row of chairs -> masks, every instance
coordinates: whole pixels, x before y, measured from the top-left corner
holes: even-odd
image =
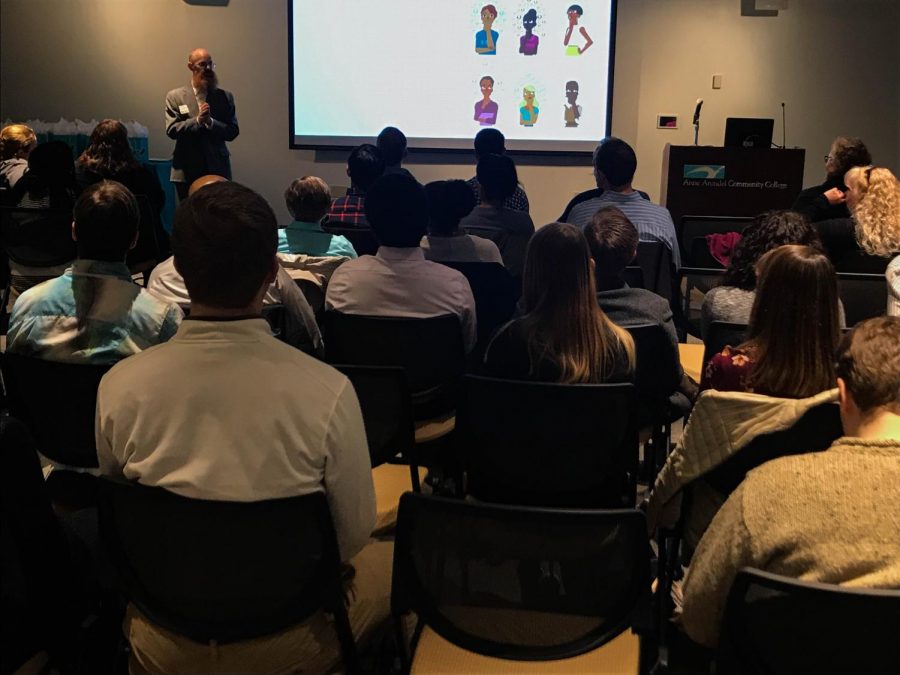
[[[679,222],[678,237],[682,252],[683,265],[679,272],[679,280],[685,281],[682,312],[689,317],[692,288],[708,289],[716,285],[724,274],[725,268],[710,254],[707,239],[709,234],[741,233],[752,222],[751,218],[686,216]],[[853,326],[862,321],[884,314],[887,302],[887,289],[883,274],[888,260],[858,252],[845,258],[837,268],[838,290],[845,310],[847,325]]]
[[[650,636],[650,554],[643,515],[635,510],[554,509],[474,503],[406,493],[401,500],[395,543],[391,603],[404,672],[530,671],[524,662],[544,662],[542,672],[645,672],[639,635]],[[336,541],[326,500],[322,494],[251,503],[213,502],[183,498],[162,489],[103,482],[99,512],[101,536],[125,596],[155,623],[198,642],[223,644],[263,636],[303,621],[320,609],[332,614],[346,672],[360,673],[360,664],[344,603]],[[900,592],[848,589],[793,580],[747,568],[739,573],[727,601],[716,673],[887,673],[895,663],[892,634],[900,617]],[[416,618],[412,636],[404,629],[410,613]]]

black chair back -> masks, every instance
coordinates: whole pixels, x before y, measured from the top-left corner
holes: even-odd
[[[884,315],[887,310],[887,283],[883,274],[870,274],[841,272],[837,274],[838,291],[844,308],[847,326],[853,326],[867,319]]]
[[[336,627],[345,656],[351,652],[353,641],[344,605],[337,542],[325,495],[321,492],[294,497],[253,502],[214,501],[187,498],[157,487],[101,480],[99,514],[101,537],[127,598],[154,623],[197,642],[225,644],[271,634],[302,622],[321,608],[337,615]]]
[[[604,511],[526,508],[476,503],[407,493],[401,497],[396,535],[391,608],[396,617],[414,611],[421,622],[452,643],[470,651],[502,659],[537,660],[569,658],[600,647],[630,627],[640,605],[649,596],[649,552],[644,515],[635,510]]]
[[[481,263],[441,262],[445,265],[461,272],[469,282],[476,304],[478,342],[482,352],[496,330],[513,316],[520,294],[520,290],[508,271],[500,263]]]
[[[262,316],[269,323],[273,336],[283,341],[286,339],[286,322],[287,320],[285,306],[279,303],[263,305],[262,312]]]
[[[636,390],[632,384],[597,384],[573,385],[507,380],[469,375],[464,378],[456,425],[459,452],[466,467],[469,493],[481,500],[513,504],[592,508],[630,508],[635,504],[638,457],[638,423]]]
[[[835,270],[840,273],[858,273],[883,275],[892,258],[871,255],[862,250],[858,250],[847,254],[840,258],[835,264]]]
[[[126,264],[133,273],[149,271],[165,257],[158,233],[162,230],[160,216],[146,195],[136,194],[139,211],[138,237],[135,247],[129,251],[126,257]]]
[[[712,270],[717,269],[725,270],[725,267],[711,254],[708,242],[705,236],[701,237],[696,237],[691,241],[690,248],[690,259],[692,263],[692,267]]]
[[[10,259],[24,266],[37,267],[49,267],[61,265],[73,260],[76,255],[75,243],[72,239],[72,211],[68,209],[0,207],[0,239]]]
[[[0,365],[11,411],[28,427],[40,452],[51,460],[74,467],[94,468],[98,466],[94,430],[97,390],[101,379],[112,365],[97,365],[60,363],[7,352],[0,358]]]
[[[727,346],[736,347],[746,341],[748,335],[749,327],[745,324],[741,324],[717,321],[713,321],[710,325],[704,340],[704,346],[703,365],[704,369],[711,358],[722,351]]]
[[[458,381],[465,369],[465,355],[459,317],[448,315],[426,318],[411,318],[353,315],[327,310],[323,316],[323,338],[326,349],[326,360],[330,363],[353,365],[399,366],[406,370],[413,399],[415,419],[423,419],[453,410]]]
[[[818,675],[881,675],[898,672],[897,637],[900,624],[900,591],[850,588],[827,584],[806,582],[745,567],[737,574],[728,597],[716,665],[716,675],[793,675],[799,673],[814,673]]]
[[[658,324],[643,324],[625,327],[635,341],[636,359],[635,384],[637,388],[641,411],[642,425],[670,422],[669,403],[670,397],[678,388],[680,381],[678,374],[679,353],[662,326]]]
[[[639,241],[635,263],[642,269],[644,288],[653,292],[668,300],[673,309],[677,306],[677,302],[679,295],[675,278],[671,250],[661,242]]]
[[[645,289],[646,287],[642,268],[637,265],[630,265],[623,270],[622,277],[627,285],[632,288],[640,288]]]
[[[335,367],[348,377],[353,386],[360,404],[373,468],[389,461],[398,455],[408,460],[412,459],[415,446],[415,428],[411,395],[406,371],[398,366],[370,366],[336,365]]]
[[[379,245],[372,231],[367,227],[361,227],[338,221],[326,221],[322,226],[324,231],[331,234],[343,236],[349,240],[358,256],[367,255],[373,255],[377,252]]]

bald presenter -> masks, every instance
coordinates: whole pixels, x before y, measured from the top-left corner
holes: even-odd
[[[213,58],[206,49],[198,48],[190,53],[187,66],[191,73],[191,84],[170,91],[166,97],[166,134],[176,142],[172,159],[171,180],[174,184],[179,199],[186,198],[190,184],[198,178],[208,174],[216,174],[231,180],[230,153],[225,144],[238,136],[239,130],[233,95],[229,92],[219,87]]]

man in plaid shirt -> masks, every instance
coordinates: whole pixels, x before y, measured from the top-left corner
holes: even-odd
[[[373,144],[363,144],[353,150],[348,159],[347,175],[351,178],[351,186],[345,196],[335,199],[327,215],[327,222],[351,227],[368,228],[369,224],[365,215],[365,193],[384,172],[385,165],[380,152]]]
[[[476,136],[474,142],[476,161],[486,155],[491,154],[504,155],[506,151],[505,146],[505,137],[499,130],[492,128],[481,130]],[[529,202],[526,194],[521,185],[517,185],[515,191],[512,196],[505,200],[503,206],[508,209],[529,213]],[[477,205],[481,203],[481,192],[477,177],[473,177],[467,182],[475,194]]]

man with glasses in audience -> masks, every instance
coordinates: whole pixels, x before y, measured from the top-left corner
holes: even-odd
[[[175,143],[172,160],[171,182],[175,184],[178,200],[186,199],[189,186],[195,179],[208,174],[216,174],[231,180],[230,154],[225,142],[234,140],[239,133],[233,94],[219,87],[213,58],[205,48],[197,48],[190,53],[187,66],[191,73],[191,84],[170,91],[166,97],[166,133]]]

